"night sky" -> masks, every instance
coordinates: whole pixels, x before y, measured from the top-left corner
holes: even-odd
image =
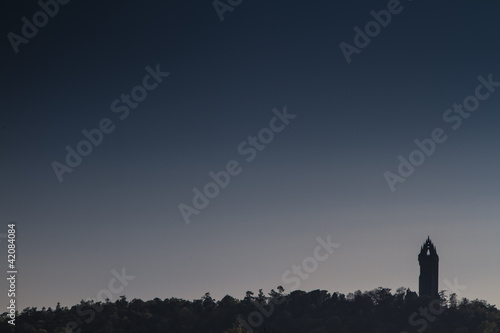
[[[22,42],[23,16],[30,22],[41,7],[36,1],[8,1],[0,3],[1,48],[0,153],[0,236],[5,237],[9,221],[17,223],[18,307],[69,305],[96,298],[118,271],[133,277],[111,299],[124,295],[129,299],[199,298],[208,292],[217,300],[228,294],[241,299],[247,290],[268,292],[273,288],[350,292],[385,287],[395,289],[402,286],[418,291],[418,252],[429,234],[440,256],[439,289],[499,305],[500,125],[500,3],[491,1],[357,1],[307,2],[303,1],[223,0],[217,11],[212,1],[68,1],[51,17],[36,16],[44,25]],[[315,255],[319,237],[326,242],[328,237],[339,246],[298,283],[290,283],[292,267]],[[2,267],[6,270],[7,241],[1,237]],[[367,36],[364,25],[375,20],[372,10],[386,27],[371,23]],[[1,299],[7,299],[7,283],[0,284]],[[220,175],[217,186],[210,173]],[[454,281],[463,287],[451,291]]]

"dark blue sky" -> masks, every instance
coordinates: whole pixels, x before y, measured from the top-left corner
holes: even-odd
[[[482,298],[499,305],[498,281],[499,149],[500,92],[481,88],[481,94],[490,93],[456,130],[442,117],[447,110],[475,93],[480,77],[500,82],[498,2],[401,1],[400,11],[348,64],[338,44],[354,44],[355,31],[373,19],[369,12],[387,9],[389,1],[342,1],[310,4],[303,1],[244,1],[220,19],[211,1],[178,1],[162,2],[70,1],[15,53],[7,34],[21,34],[23,15],[30,20],[41,7],[34,1],[1,3],[0,26],[5,37],[1,45],[0,163],[0,210],[5,232],[9,221],[18,222],[19,301],[22,307],[70,305],[95,296],[122,267],[135,278],[120,292],[130,298],[198,298],[208,291],[217,299],[229,294],[240,299],[247,290],[270,289],[280,285],[291,291],[281,277],[292,266],[313,255],[317,238],[330,236],[341,247],[302,282],[299,289],[349,292],[359,289],[406,286],[418,291],[418,251],[429,234],[441,257],[440,289],[448,289],[445,279],[468,286],[461,296]],[[177,206],[182,203],[193,206],[193,188],[202,189],[211,179],[208,172],[223,170],[231,159],[238,162],[242,170],[187,226]],[[396,183],[393,193],[383,174],[387,171],[397,175],[400,155],[407,160],[416,147],[414,140],[426,140],[437,127],[448,136],[403,183]],[[66,145],[76,150],[85,130],[95,129],[107,117],[114,128],[71,173],[63,173],[61,183],[52,168],[54,161],[66,165]],[[249,163],[237,147],[259,133],[284,106],[295,118]],[[156,65],[168,74],[122,121],[111,107],[112,101],[130,93]]]

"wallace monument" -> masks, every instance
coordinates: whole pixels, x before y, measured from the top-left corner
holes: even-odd
[[[419,263],[420,267],[419,286],[419,296],[422,297],[422,296],[439,297],[438,290],[439,257],[436,251],[436,248],[428,236],[428,238],[422,246],[418,258]]]

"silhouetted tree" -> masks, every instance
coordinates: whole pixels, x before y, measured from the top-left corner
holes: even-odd
[[[283,287],[279,286],[276,291],[272,289],[267,295],[260,289],[256,298],[253,292],[248,291],[242,301],[227,295],[217,302],[207,293],[199,299],[191,301],[174,298],[143,301],[135,298],[129,303],[124,295],[114,302],[106,302],[82,301],[77,305],[68,308],[57,305],[55,311],[32,307],[24,309],[18,316],[15,329],[8,322],[7,312],[0,315],[0,333],[71,333],[75,332],[110,333],[170,332],[175,333],[249,333],[237,318],[247,319],[250,313],[257,312],[256,302],[263,302],[267,309],[271,309],[269,303],[280,297],[280,303],[273,306],[273,310],[258,327],[253,328],[254,332],[319,333],[335,332],[346,333],[398,333],[402,331],[414,332],[422,327],[412,326],[410,317],[421,310],[428,308],[433,300],[429,297],[418,297],[407,288],[398,288],[394,294],[387,288],[382,287],[369,291],[356,291],[346,296],[335,292],[331,294],[324,290],[315,290],[308,292],[297,290],[285,295]],[[456,294],[451,294],[448,298],[441,292],[442,311],[431,321],[426,322],[425,333],[499,333],[500,321],[500,310],[482,300],[457,299]],[[75,323],[76,327],[73,331],[66,326],[71,322]]]

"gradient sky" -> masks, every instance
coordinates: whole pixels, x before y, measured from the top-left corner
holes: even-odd
[[[341,246],[299,285],[302,290],[324,289],[346,293],[380,287],[418,289],[418,250],[429,234],[440,256],[440,290],[447,289],[445,279],[467,287],[460,296],[500,305],[499,279],[500,87],[455,131],[443,119],[443,112],[476,91],[478,75],[500,81],[500,56],[498,18],[500,3],[483,1],[402,1],[403,10],[348,64],[338,45],[342,42],[353,44],[354,27],[362,27],[373,18],[369,13],[387,8],[388,1],[344,1],[308,3],[301,1],[244,1],[220,21],[211,1],[128,1],[70,1],[15,54],[7,36],[10,31],[20,35],[23,15],[29,18],[40,9],[35,1],[0,3],[1,48],[0,153],[0,233],[6,233],[8,222],[17,222],[18,307],[72,305],[106,288],[115,268],[135,277],[119,295],[144,299],[176,297],[187,299],[200,298],[207,291],[217,300],[228,294],[241,299],[247,290],[267,292],[281,284],[289,292],[291,286],[282,282],[282,274],[314,253],[317,237],[330,237]],[[230,159],[240,161],[243,171],[186,226],[177,205],[192,201],[193,191],[210,181],[209,172],[222,170]],[[425,139],[439,126],[449,138],[392,193],[383,176],[385,171],[396,172],[399,154],[407,157],[416,147],[412,141]],[[51,166],[52,161],[64,162],[67,144],[74,148],[84,137],[80,131],[96,128],[103,117],[111,119],[116,128],[60,183]],[[171,73],[124,121],[111,111],[111,102],[142,82],[147,65]],[[298,116],[249,164],[237,149],[240,143],[269,125],[273,108],[284,109]],[[7,302],[6,283],[0,285],[1,298]],[[5,238],[0,246],[6,255]]]

